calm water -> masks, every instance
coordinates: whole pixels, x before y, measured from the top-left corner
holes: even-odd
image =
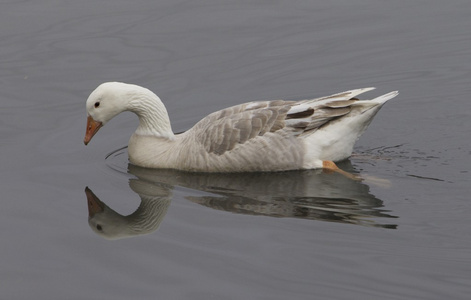
[[[36,0],[0,2],[0,135],[2,208],[0,212],[0,299],[468,299],[471,291],[470,147],[471,1],[458,1],[225,1],[71,1]],[[249,100],[315,97],[359,87],[374,86],[379,88],[372,96],[398,89],[401,94],[384,107],[355,148],[355,155],[341,167],[371,179],[355,183],[341,176],[314,171],[218,176],[152,171],[128,166],[125,146],[138,121],[131,113],[121,115],[103,127],[87,148],[82,143],[85,127],[85,99],[100,82],[113,80],[140,84],[153,90],[165,101],[176,131],[186,130],[207,113]],[[107,240],[89,227],[88,204],[106,206],[105,213],[89,219],[93,229],[99,221]]]

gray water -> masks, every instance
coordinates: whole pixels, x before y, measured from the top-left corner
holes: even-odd
[[[468,299],[471,291],[470,145],[471,1],[375,1],[371,0],[297,1],[64,1],[42,0],[0,2],[1,209],[0,214],[0,299]],[[175,132],[186,130],[210,112],[247,101],[268,99],[318,97],[355,88],[375,86],[379,89],[368,94],[373,97],[397,89],[401,94],[386,104],[356,146],[352,157],[340,167],[370,179],[362,182],[351,181],[339,175],[315,171],[219,176],[139,169],[128,165],[125,147],[138,122],[132,113],[122,114],[102,128],[86,148],[83,144],[86,118],[85,101],[91,91],[102,82],[115,80],[139,84],[156,92],[167,106]],[[88,224],[88,205],[103,205],[108,215],[94,215]],[[132,231],[108,227],[107,218],[114,218],[116,224],[132,224]],[[101,222],[102,230],[117,241],[104,238],[93,222]]]

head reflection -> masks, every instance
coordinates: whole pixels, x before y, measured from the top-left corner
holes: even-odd
[[[112,240],[148,234],[157,230],[165,215],[170,204],[171,196],[171,188],[161,185],[146,182],[141,180],[131,179],[130,184],[131,189],[139,195],[141,199],[140,205],[132,214],[125,216],[118,213],[109,207],[104,203],[86,186],[85,192],[87,197],[87,202],[89,215],[88,220],[89,225],[93,231],[104,238]]]

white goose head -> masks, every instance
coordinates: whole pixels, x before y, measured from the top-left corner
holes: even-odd
[[[120,113],[126,111],[132,111],[138,115],[140,123],[136,133],[143,135],[153,135],[161,137],[169,137],[173,136],[167,111],[165,107],[157,95],[151,91],[143,87],[136,85],[117,82],[106,82],[97,87],[89,96],[86,103],[87,119],[87,127],[84,142],[86,146],[98,130],[114,117]]]

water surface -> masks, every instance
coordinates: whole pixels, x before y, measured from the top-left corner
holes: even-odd
[[[0,4],[0,79],[2,188],[0,272],[0,293],[4,299],[152,299],[467,299],[471,290],[471,230],[469,193],[470,177],[470,32],[470,1],[326,1],[244,1],[240,2],[198,1],[85,1],[70,3],[51,0],[11,1]],[[125,146],[138,121],[131,113],[121,115],[107,124],[86,148],[82,142],[85,129],[85,99],[100,82],[115,80],[134,83],[150,88],[160,96],[168,108],[175,132],[184,131],[210,112],[246,101],[270,99],[297,99],[322,96],[354,88],[376,86],[379,90],[368,93],[373,97],[397,89],[401,94],[384,106],[357,145],[351,159],[340,166],[370,179],[355,183],[335,174],[310,171],[240,176],[217,176],[145,170],[128,165]],[[104,237],[90,227],[86,187],[117,220],[133,224],[135,235]]]

